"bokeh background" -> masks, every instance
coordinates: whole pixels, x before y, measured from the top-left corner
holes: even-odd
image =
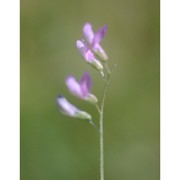
[[[95,30],[107,23],[108,27],[108,33],[102,44],[109,57],[109,64],[111,67],[116,63],[117,67],[113,73],[107,96],[105,107],[105,118],[104,122],[105,140],[105,180],[159,180],[160,168],[159,152],[160,146],[159,132],[160,130],[160,97],[159,93],[160,87],[160,33],[159,0],[78,0],[74,1],[50,0],[21,0],[20,23],[21,65],[21,113],[21,130],[20,134],[21,140],[20,154],[21,160],[21,180],[99,180],[99,137],[95,129],[85,121],[72,119],[61,114],[58,109],[55,101],[57,95],[62,94],[75,105],[93,115],[95,123],[98,123],[98,115],[94,107],[70,95],[65,85],[64,80],[69,74],[75,75],[79,79],[86,70],[91,74],[93,82],[92,92],[101,99],[102,94],[103,82],[99,74],[84,61],[77,50],[75,44],[76,40],[82,38],[82,28],[85,22],[91,22]]]

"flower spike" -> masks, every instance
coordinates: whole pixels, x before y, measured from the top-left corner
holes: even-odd
[[[90,93],[90,90],[92,86],[91,78],[89,74],[86,71],[82,77],[80,81],[81,82],[77,82],[77,80],[72,76],[68,76],[66,79],[66,84],[68,88],[71,93],[71,94],[75,95],[75,96],[92,103],[97,103],[98,99],[94,95]]]
[[[99,132],[100,144],[100,180],[104,180],[104,128],[103,124],[104,120],[104,108],[107,90],[113,69],[110,70],[106,61],[107,61],[108,57],[106,53],[100,44],[104,38],[107,32],[107,27],[106,25],[102,27],[96,32],[94,33],[91,23],[85,23],[83,29],[83,35],[85,39],[79,40],[76,41],[76,46],[82,56],[88,64],[89,64],[98,71],[99,71],[104,78],[104,85],[101,102],[100,106],[97,104],[98,100],[91,92],[92,83],[90,75],[86,71],[78,82],[75,77],[71,75],[66,78],[65,82],[67,87],[71,94],[83,100],[93,103],[97,110],[99,114],[99,127],[98,129],[92,119],[92,116],[88,113],[84,111],[79,109],[68,101],[64,96],[58,96],[56,100],[59,110],[64,114],[70,117],[75,118],[84,119],[87,123],[87,121]],[[103,70],[104,66],[107,71],[105,77]]]

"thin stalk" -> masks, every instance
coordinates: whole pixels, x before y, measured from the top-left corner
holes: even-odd
[[[105,67],[109,75],[110,73],[111,75],[111,72],[107,63],[105,61]]]
[[[104,115],[103,117],[104,113],[104,105],[105,101],[106,93],[110,78],[110,73],[108,73],[107,78],[105,82],[103,93],[102,101],[100,111],[100,180],[104,180],[104,134],[103,121]]]
[[[89,123],[95,128],[98,133],[99,131],[99,130],[92,120],[89,120]]]
[[[95,106],[99,114],[100,114],[100,109],[97,103],[96,102]]]

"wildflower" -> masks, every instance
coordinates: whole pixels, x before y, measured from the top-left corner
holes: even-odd
[[[66,115],[74,118],[85,119],[89,119],[87,120],[92,121],[92,119],[91,115],[86,112],[79,109],[67,101],[65,97],[61,96],[58,96],[57,99],[57,103],[59,107],[61,112]]]
[[[77,82],[77,80],[72,76],[68,76],[66,80],[66,84],[70,92],[74,95],[84,100],[88,101],[92,103],[97,103],[98,99],[94,95],[90,93],[90,90],[92,86],[92,83],[90,75],[86,72],[82,77],[80,81],[81,82]]]
[[[106,34],[107,30],[107,25],[106,25],[102,27],[94,34],[92,27],[93,26],[89,23],[85,23],[84,27],[83,28],[83,33],[85,38],[89,44],[94,53],[98,56],[103,60],[105,61],[109,58],[108,57],[106,53],[102,47],[101,48],[100,42],[102,41]]]
[[[89,64],[101,73],[102,76],[104,76],[103,70],[103,66],[102,65],[96,58],[90,48],[89,48],[84,40],[80,41],[81,40],[77,40],[76,45],[80,53],[86,61]]]

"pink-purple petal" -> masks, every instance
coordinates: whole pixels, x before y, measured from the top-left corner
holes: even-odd
[[[92,83],[90,75],[86,72],[86,74],[85,72],[82,78],[81,77],[80,85],[82,93],[84,97],[88,96],[89,93],[92,86]]]
[[[77,40],[76,44],[77,48],[82,56],[85,57],[85,56],[87,49],[87,48],[83,42],[79,40]]]
[[[58,96],[57,99],[57,103],[62,113],[63,113],[69,116],[74,117],[79,110],[80,109],[78,109],[73,105],[66,100],[67,99],[62,96]]]
[[[82,97],[82,95],[81,88],[79,84],[73,76],[70,76],[66,78],[66,84],[70,92],[76,96],[81,97]]]
[[[91,120],[92,119],[91,115],[86,112],[79,109],[66,100],[67,99],[62,96],[58,96],[56,100],[57,102],[57,104],[61,112],[66,115],[74,118],[85,119]]]
[[[95,59],[95,57],[92,51],[90,49],[86,52],[85,56],[85,60],[91,62]]]
[[[80,53],[87,62],[91,63],[95,58],[94,54],[93,53],[90,49],[85,41],[83,39],[82,41],[78,40],[76,43],[76,45]]]
[[[92,44],[92,48],[95,44],[99,44],[105,36],[107,31],[107,25],[104,26],[97,31],[94,36]]]
[[[93,26],[89,23],[85,23],[84,27],[83,28],[83,32],[84,36],[90,45],[92,42],[94,37],[94,33],[92,27]]]
[[[105,52],[101,45],[99,44],[95,44],[94,48],[93,46],[93,51],[102,53],[106,53]]]

